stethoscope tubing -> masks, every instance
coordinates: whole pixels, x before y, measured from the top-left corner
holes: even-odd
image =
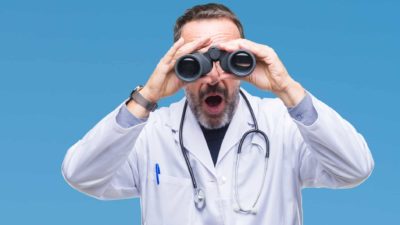
[[[194,176],[193,170],[191,165],[187,154],[187,150],[184,146],[183,141],[183,126],[188,103],[186,99],[184,106],[183,111],[181,118],[180,126],[179,131],[179,141],[181,149],[183,155],[189,172],[191,177],[192,183],[194,189],[197,190],[197,184],[196,180]]]
[[[234,182],[235,186],[234,190],[235,194],[235,199],[238,207],[238,211],[244,213],[256,213],[255,208],[262,191],[265,181],[266,172],[267,168],[267,161],[270,155],[269,146],[270,145],[268,137],[264,132],[258,129],[257,121],[255,117],[254,112],[249,101],[243,92],[239,90],[240,94],[245,101],[251,115],[254,124],[254,128],[244,133],[239,143],[236,160],[235,173]],[[237,182],[237,169],[238,171],[240,157],[239,156],[241,152],[243,143],[248,135],[253,133],[257,133],[262,135],[265,141],[266,145],[265,163],[264,168],[264,173],[262,183],[256,199],[251,209],[243,209],[239,201],[239,196]],[[183,143],[183,126],[185,118],[188,102],[186,100],[184,105],[180,123],[179,134],[179,142],[183,156],[189,172],[194,190],[196,207],[202,208],[206,205],[204,203],[205,199],[204,192],[198,187],[194,173],[190,162],[187,154],[187,150]]]

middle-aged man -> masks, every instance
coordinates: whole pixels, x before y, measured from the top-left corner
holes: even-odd
[[[71,186],[91,196],[101,199],[117,199],[141,197],[142,223],[151,225],[158,224],[258,224],[285,225],[302,224],[301,189],[307,187],[347,188],[358,185],[370,175],[374,165],[372,157],[364,139],[351,125],[333,110],[308,92],[290,76],[274,50],[268,46],[244,39],[243,28],[236,16],[225,6],[217,4],[197,5],[186,11],[176,22],[174,32],[175,43],[160,61],[145,85],[134,90],[130,99],[122,104],[102,120],[87,134],[69,149],[62,166],[63,175]],[[256,69],[248,76],[240,78],[223,70],[220,61],[215,61],[210,72],[193,82],[184,82],[176,76],[174,67],[178,58],[189,53],[206,51],[212,46],[231,53],[242,48],[254,54],[257,61]],[[275,94],[278,98],[272,99],[254,97],[239,87],[241,81],[248,82],[258,88]],[[183,87],[186,98],[150,113],[160,99],[174,94]],[[240,140],[246,132],[257,128],[264,133],[248,134],[244,141]],[[184,107],[187,99],[188,107]]]

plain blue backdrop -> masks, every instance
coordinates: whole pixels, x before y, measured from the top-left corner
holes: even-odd
[[[138,84],[144,84],[160,58],[172,44],[172,29],[176,18],[188,7],[203,2],[195,1],[100,1],[0,0],[0,224],[60,225],[65,224],[140,224],[140,208],[138,199],[118,201],[99,201],[86,196],[70,188],[63,180],[60,169],[63,158],[68,148],[79,139],[99,120],[125,99],[130,91]],[[399,41],[400,3],[394,0],[270,1],[223,1],[241,18],[248,39],[270,45],[276,50],[292,76],[316,96],[331,106],[352,123],[366,139],[375,159],[375,170],[369,179],[358,188],[345,190],[307,189],[303,191],[304,221],[305,225],[362,224],[399,224],[400,181],[399,116],[400,48]],[[161,102],[164,106],[183,97],[182,92]],[[250,93],[262,96],[271,96],[245,84]]]

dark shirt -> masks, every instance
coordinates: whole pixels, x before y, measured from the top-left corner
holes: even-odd
[[[229,124],[228,124],[223,127],[216,129],[209,129],[205,128],[202,126],[200,126],[202,130],[208,146],[211,154],[211,156],[215,167],[217,160],[221,145],[227,130],[229,126]]]

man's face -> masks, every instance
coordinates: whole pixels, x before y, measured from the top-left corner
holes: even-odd
[[[209,129],[215,129],[225,126],[231,120],[236,109],[239,98],[239,88],[240,82],[234,75],[224,72],[220,66],[219,62],[215,62],[211,71],[205,76],[194,82],[190,83],[185,86],[185,92],[190,107],[200,124]],[[219,43],[240,38],[239,30],[233,22],[227,19],[205,19],[203,20],[191,21],[183,26],[181,35],[184,39],[186,43],[200,38],[207,37],[211,37],[212,45],[198,51],[205,52],[209,47]]]

